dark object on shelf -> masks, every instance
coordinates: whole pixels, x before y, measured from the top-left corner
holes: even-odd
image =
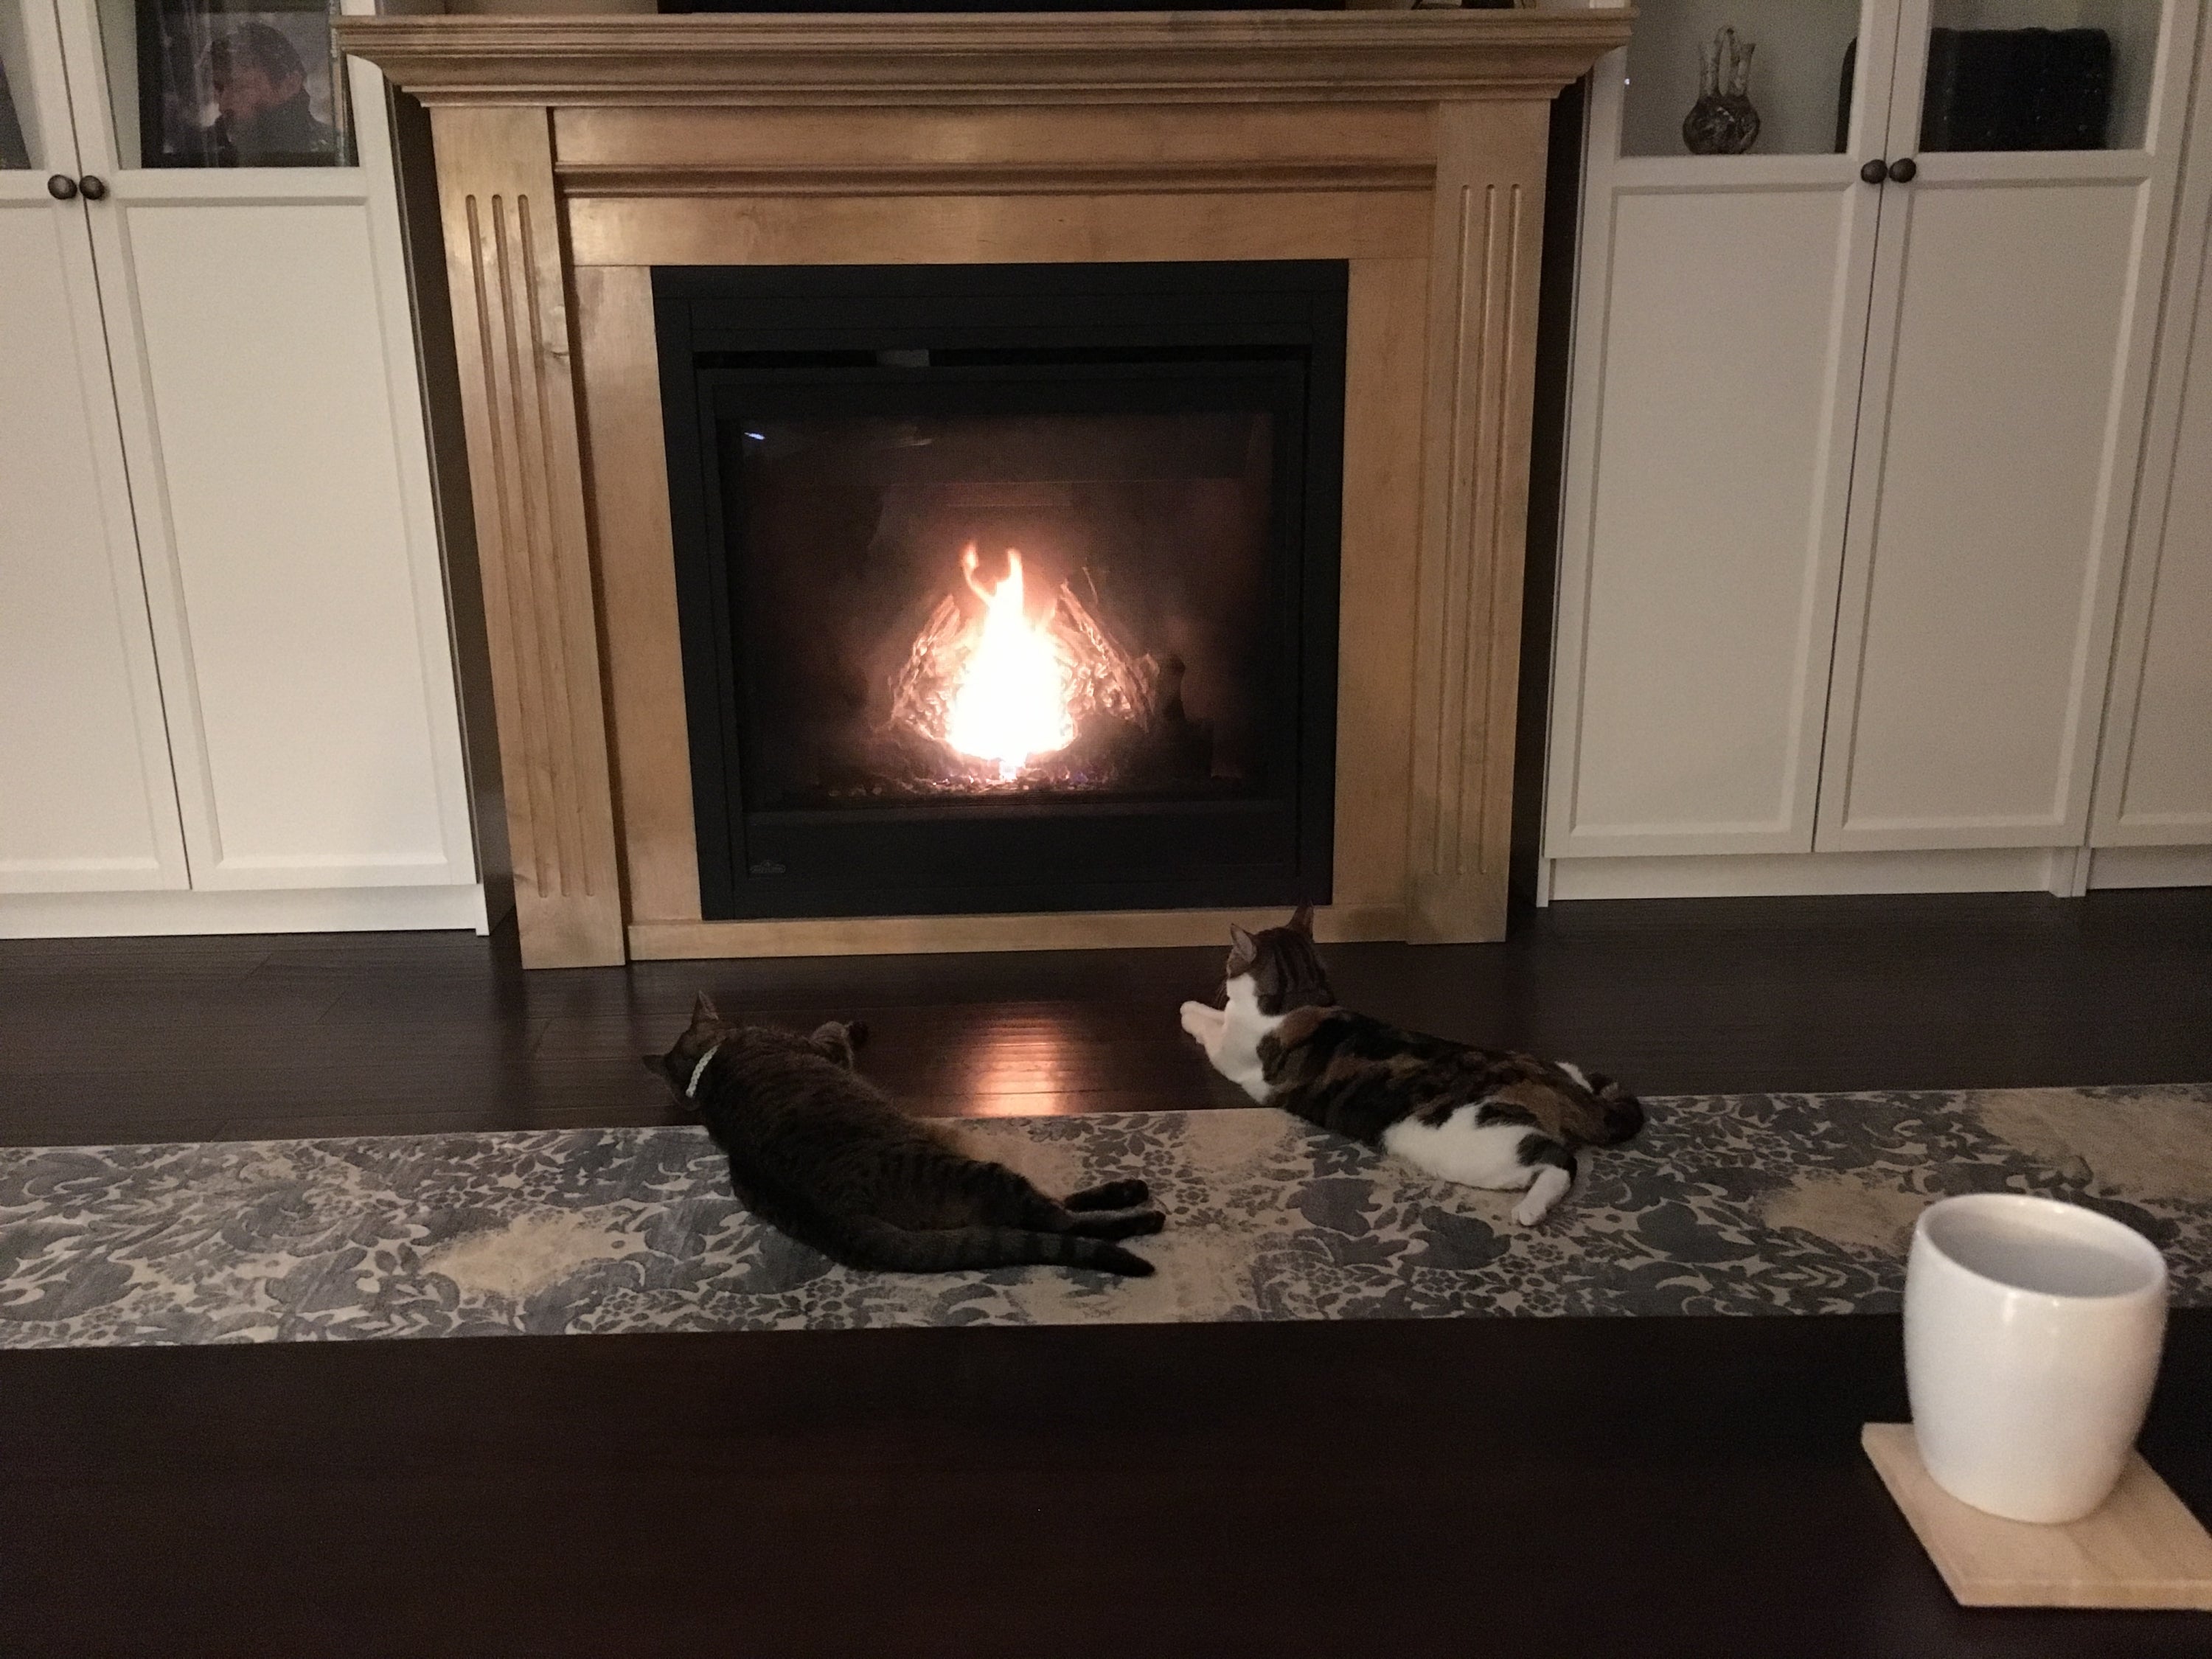
[[[1920,149],[1928,150],[2101,149],[2106,147],[2112,84],[2112,53],[2110,38],[2102,29],[1967,31],[1932,29]]]
[[[1685,118],[1681,131],[1686,149],[1695,155],[1737,155],[1752,149],[1760,130],[1760,118],[1747,96],[1748,75],[1755,42],[1739,42],[1734,28],[1723,28],[1710,46],[1700,44],[1700,96]]]
[[[2102,29],[1935,30],[1930,30],[1919,149],[1924,151],[2089,150],[2106,149],[2113,81],[2113,55],[2110,36]],[[1856,41],[1846,49],[1841,72],[1836,143],[1838,154],[1848,147]]]
[[[27,169],[32,164],[25,137],[8,82],[5,64],[0,62],[0,169]]]
[[[1852,115],[1856,58],[1857,42],[1854,38],[1847,46],[1841,63],[1834,147],[1834,153],[1845,153],[1850,146],[1850,127]],[[1880,182],[1869,179],[1867,182]],[[1883,135],[1876,134],[1877,140]]]
[[[1128,0],[658,0],[660,15],[715,14],[793,15],[818,14],[1105,13],[1148,9]],[[1345,0],[1206,0],[1208,10],[1345,10]],[[1173,9],[1163,6],[1151,9],[1164,12]]]

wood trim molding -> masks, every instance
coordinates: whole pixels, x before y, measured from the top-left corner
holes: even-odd
[[[1425,161],[1251,161],[1232,159],[1175,163],[1063,162],[1044,164],[933,162],[844,167],[788,164],[781,166],[560,164],[556,170],[568,195],[599,198],[836,196],[1077,195],[1427,191],[1434,171]]]
[[[1626,37],[1632,9],[1550,9],[1139,14],[489,16],[338,18],[339,44],[374,62],[425,104],[857,106],[1223,102],[1249,99],[1328,104],[1547,99]]]
[[[1231,922],[1255,929],[1279,924],[1282,913],[1219,909],[766,921],[636,922],[629,936],[634,957],[644,960],[704,957],[771,957],[855,954],[901,954],[1227,945]],[[1324,942],[1403,938],[1407,921],[1400,906],[1336,906],[1317,912],[1315,933]]]
[[[740,199],[571,198],[567,206],[572,258],[578,266],[870,263],[1038,263],[1094,260],[1378,258],[1425,255],[1429,215],[1426,192],[1378,191],[1278,195],[1225,191],[1094,196],[753,197]]]
[[[1425,489],[1421,543],[1409,854],[1413,938],[1436,941],[1503,937],[1510,839],[1521,588],[1523,566],[1547,108],[1534,104],[1510,114],[1531,128],[1518,142],[1500,142],[1506,113],[1450,106],[1438,112],[1439,158],[1435,196],[1427,416],[1424,423]]]
[[[701,900],[666,457],[649,267],[579,267],[574,273],[590,501],[605,636],[609,642],[606,680],[631,920],[698,917]]]
[[[558,204],[552,179],[550,123],[544,110],[447,108],[432,112],[441,197],[523,957],[526,966],[602,965],[624,960],[623,919],[608,763],[593,586],[586,528]]]

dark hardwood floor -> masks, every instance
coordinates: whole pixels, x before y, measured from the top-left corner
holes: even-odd
[[[1747,1659],[2206,1656],[2212,1615],[1963,1612],[1954,1606],[1856,1449],[1859,1424],[1904,1414],[1897,1320],[1772,1318],[1176,1326],[465,1340],[0,1353],[0,1653],[15,1656],[760,1655],[764,1659],[1158,1654]],[[1183,1042],[1173,1007],[1218,975],[1218,951],[690,964],[522,975],[508,940],[428,936],[0,944],[0,1139],[21,1144],[655,1121],[667,1110],[635,1057],[667,1042],[699,986],[737,1010],[801,1024],[834,1014],[872,1022],[866,1068],[925,1112],[1031,1112],[1242,1103]],[[1336,947],[1328,952],[1346,1000],[1410,1024],[1583,1058],[1652,1093],[2197,1080],[2212,1077],[2212,892],[1560,907],[1486,948]],[[2145,1450],[2198,1514],[2212,1516],[2212,1310],[2177,1315]]]
[[[696,988],[709,988],[725,1009],[802,1024],[833,1016],[869,1020],[866,1069],[917,1110],[938,1114],[1042,1113],[1243,1103],[1202,1062],[1176,1026],[1176,1005],[1217,983],[1223,952],[1212,950],[671,963],[524,975],[510,939],[445,934],[0,943],[0,1143],[28,1144],[615,1124],[661,1121],[668,1109],[635,1056],[670,1042]],[[2021,896],[1577,904],[1523,916],[1504,945],[1459,947],[1339,945],[1328,952],[1343,999],[1385,1017],[1445,1034],[1571,1057],[1615,1073],[1644,1093],[2189,1081],[2212,1078],[2212,890],[2096,894],[2081,902]]]
[[[1778,1317],[1693,1320],[1498,1320],[408,1341],[9,1354],[0,1420],[0,1648],[14,1658],[151,1654],[172,1659],[727,1655],[787,1659],[1204,1656],[1574,1659],[2176,1659],[2212,1653],[2212,1615],[1962,1611],[1954,1605],[1856,1448],[1859,1425],[1904,1414],[1896,1320]],[[2212,1310],[2177,1318],[2145,1451],[2186,1500],[2212,1514]]]

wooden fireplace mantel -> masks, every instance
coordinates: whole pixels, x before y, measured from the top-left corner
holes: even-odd
[[[1629,10],[341,18],[340,40],[430,106],[524,959],[532,967],[613,963],[627,957],[1217,941],[1226,912],[706,921],[701,919],[650,283],[653,266],[1325,258],[1350,266],[1334,886],[1322,937],[1483,939],[1503,931],[1536,283],[1549,99],[1628,34]]]

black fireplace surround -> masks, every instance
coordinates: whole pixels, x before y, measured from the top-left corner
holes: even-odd
[[[1346,267],[1340,261],[1200,264],[656,269],[653,277],[702,907],[706,919],[1048,912],[1326,902],[1330,897]]]

